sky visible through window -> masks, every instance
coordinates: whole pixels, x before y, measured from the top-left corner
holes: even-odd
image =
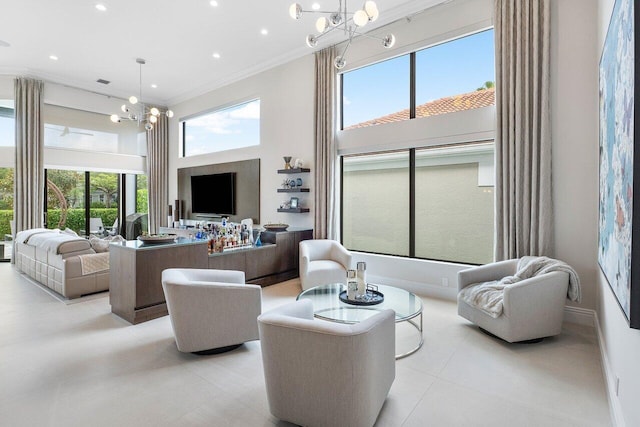
[[[15,146],[15,141],[14,134],[15,130],[14,117],[5,117],[4,115],[0,115],[0,146]],[[7,109],[14,109],[14,104],[13,100],[8,100],[0,99],[0,108]]]
[[[0,117],[0,146],[15,146],[14,129],[14,119],[4,117]]]
[[[185,156],[189,156],[222,151],[238,148],[259,145],[260,141],[260,99],[251,101],[190,119],[185,121]]]
[[[475,91],[488,81],[495,82],[494,49],[494,30],[490,29],[416,52],[416,104],[420,105],[437,99]],[[345,73],[343,77],[343,119],[345,128],[360,123],[409,108],[409,54]]]

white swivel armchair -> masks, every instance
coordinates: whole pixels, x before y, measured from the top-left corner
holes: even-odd
[[[352,257],[349,251],[338,242],[334,240],[320,239],[314,240],[305,240],[300,242],[299,247],[299,272],[302,289],[305,290],[320,285],[334,283],[344,283],[346,279],[346,271],[351,268]]]
[[[258,339],[257,317],[261,312],[261,286],[245,284],[245,273],[240,271],[205,269],[186,269],[174,268],[164,270],[162,274],[162,284],[178,350],[182,352],[191,352],[199,354],[212,354],[232,350],[245,342]]]
[[[278,419],[304,426],[330,426],[371,427],[375,422],[395,378],[395,315],[393,310],[385,310],[357,324],[351,325],[314,320],[312,303],[308,300],[302,300],[284,305],[258,316],[265,380],[270,411]]]
[[[518,259],[510,259],[464,270],[458,273],[458,314],[474,323],[486,331],[508,342],[532,341],[560,334],[562,327],[565,303],[569,284],[569,273],[562,271],[555,271],[528,278],[506,286],[503,290],[503,311],[496,319],[477,307],[463,300],[460,293],[464,288],[477,285],[485,282],[498,281],[505,277],[516,275],[518,264]]]

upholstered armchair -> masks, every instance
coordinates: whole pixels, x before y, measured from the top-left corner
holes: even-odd
[[[346,279],[346,271],[351,268],[352,257],[349,251],[338,242],[334,240],[320,239],[314,240],[305,240],[300,242],[299,247],[299,273],[302,289],[305,290],[322,284],[339,283],[344,283]]]
[[[512,259],[463,270],[458,273],[458,314],[488,332],[508,342],[514,342],[535,340],[560,334],[562,327],[565,303],[567,297],[570,274],[564,271],[552,271],[505,285],[500,293],[493,294],[498,298],[502,298],[502,311],[496,318],[489,314],[477,304],[470,303],[463,295],[463,290],[471,291],[470,287],[493,281],[499,281],[506,277],[515,275],[518,270],[518,259]]]
[[[304,426],[328,426],[371,427],[375,422],[395,378],[395,315],[393,310],[385,310],[359,323],[351,325],[314,320],[312,303],[308,300],[300,300],[279,307],[261,315],[258,320],[267,395],[270,411],[278,419]]]
[[[244,342],[258,339],[257,317],[261,312],[261,286],[245,284],[245,273],[240,271],[205,269],[187,269],[173,268],[162,271],[162,284],[178,350],[182,352],[192,352],[200,354],[218,353],[236,348]]]

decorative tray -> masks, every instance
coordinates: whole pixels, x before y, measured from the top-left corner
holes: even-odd
[[[267,231],[277,232],[286,231],[289,225],[287,224],[266,224],[262,227]]]
[[[380,292],[376,290],[371,289],[367,289],[365,293],[362,297],[358,297],[354,300],[349,300],[347,297],[347,290],[343,291],[339,294],[339,298],[342,302],[353,305],[367,306],[379,304],[384,301],[384,295]]]
[[[154,235],[138,236],[138,240],[145,244],[154,244],[169,243],[173,243],[178,235],[172,234],[158,234]]]

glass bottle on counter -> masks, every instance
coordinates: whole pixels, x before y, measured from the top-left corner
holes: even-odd
[[[363,297],[366,293],[366,262],[357,262],[357,297]]]
[[[347,270],[347,300],[356,300],[358,286],[356,276],[356,270]]]

